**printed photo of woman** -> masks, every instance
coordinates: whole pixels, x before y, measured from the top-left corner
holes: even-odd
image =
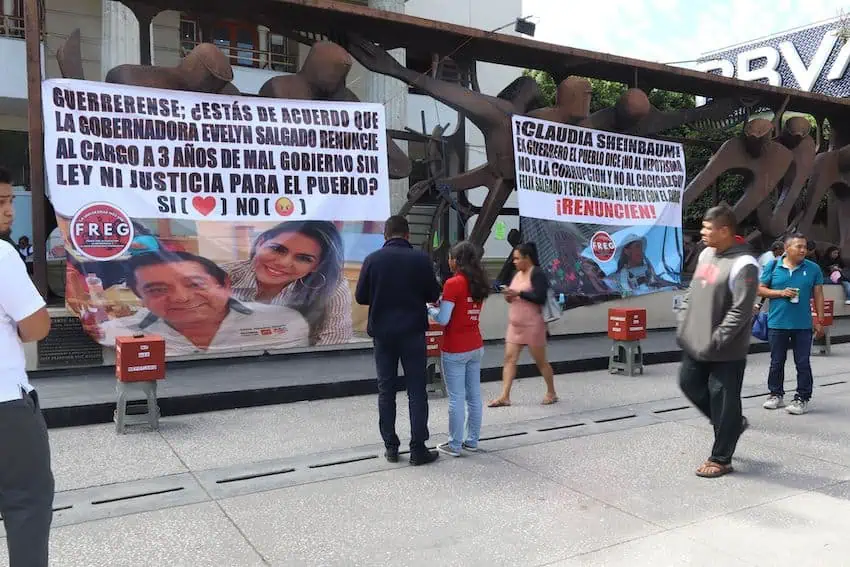
[[[252,245],[249,259],[222,266],[231,278],[233,297],[239,300],[286,306],[299,311],[307,320],[310,327],[310,345],[330,345],[350,342],[353,335],[351,291],[343,275],[344,251],[341,233],[331,221],[293,221],[282,223],[260,234]]]

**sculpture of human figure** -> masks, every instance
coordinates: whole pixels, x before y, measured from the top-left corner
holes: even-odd
[[[395,78],[424,92],[433,98],[460,112],[482,131],[485,142],[486,164],[444,180],[455,191],[465,191],[479,187],[487,187],[488,191],[477,220],[468,239],[480,246],[484,244],[496,219],[515,185],[515,169],[511,118],[515,115],[535,115],[548,119],[564,117],[578,121],[589,114],[590,96],[589,84],[583,79],[573,78],[565,80],[559,88],[559,96],[563,104],[544,112],[541,93],[535,80],[529,77],[521,77],[515,80],[497,96],[491,96],[408,69],[393,58],[388,52],[365,39],[351,34],[348,47],[352,55],[368,70]]]
[[[777,186],[786,174],[792,162],[793,152],[772,138],[773,122],[759,118],[748,121],[741,135],[726,141],[712,157],[704,168],[685,189],[683,197],[683,206],[688,206],[693,202],[713,183],[725,172],[742,173],[749,179],[742,196],[733,207],[736,218],[743,219],[755,210]]]
[[[116,66],[108,72],[104,81],[110,83],[173,90],[240,96],[240,91],[232,84],[233,72],[229,58],[214,44],[203,43],[198,45],[175,67],[164,67],[128,64]],[[76,29],[57,51],[56,56],[63,78],[84,80],[79,29]]]
[[[785,234],[792,223],[790,217],[796,203],[808,181],[814,165],[817,150],[814,138],[810,135],[811,125],[805,117],[795,116],[785,122],[778,141],[792,152],[792,165],[788,170],[779,188],[780,192],[775,205],[766,199],[758,208],[757,212],[760,231],[770,239],[775,239]]]
[[[301,68],[294,74],[276,76],[268,80],[259,91],[260,96],[296,100],[318,100],[348,102],[361,102],[355,93],[346,87],[346,80],[353,63],[351,55],[339,45],[329,42],[316,42],[311,47]],[[410,159],[388,134],[388,160],[389,178],[394,179],[402,179],[408,177],[412,169]]]
[[[813,227],[815,216],[827,191],[832,191],[831,213],[838,218],[839,244],[843,261],[850,263],[850,142],[850,138],[846,134],[850,129],[842,127],[842,121],[830,120],[831,131],[829,151],[818,154],[815,158],[808,181],[806,205],[804,211],[792,222],[798,231],[810,233]]]
[[[660,111],[652,105],[646,92],[638,88],[628,88],[618,99],[614,106],[600,110],[583,120],[580,125],[591,128],[639,136],[651,136],[687,124],[697,123],[703,121],[720,121],[728,118],[737,110],[749,103],[740,99],[731,98],[719,99],[699,107],[669,111]]]

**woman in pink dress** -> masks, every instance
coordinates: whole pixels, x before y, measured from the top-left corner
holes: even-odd
[[[542,314],[542,307],[546,301],[549,284],[545,272],[538,266],[536,246],[532,243],[522,243],[515,247],[513,253],[513,261],[517,271],[511,282],[510,286],[502,289],[503,296],[510,305],[509,310],[503,371],[503,388],[500,396],[489,403],[489,407],[511,406],[510,395],[513,380],[516,375],[517,362],[523,347],[527,346],[546,383],[547,391],[542,403],[548,405],[556,403],[558,399],[554,385],[553,370],[547,359],[546,346],[546,326]]]

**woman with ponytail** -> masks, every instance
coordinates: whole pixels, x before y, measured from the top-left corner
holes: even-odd
[[[503,388],[500,396],[488,404],[489,407],[511,406],[510,395],[513,380],[516,376],[517,362],[523,347],[527,346],[546,384],[547,392],[541,404],[548,405],[555,404],[558,400],[554,385],[553,370],[547,359],[546,346],[546,325],[542,315],[542,308],[546,301],[549,283],[545,273],[539,266],[536,244],[528,242],[515,246],[513,253],[513,261],[517,271],[508,287],[503,286],[502,291],[506,301],[510,303],[503,370]]]
[[[429,314],[435,322],[445,326],[442,343],[441,360],[449,397],[449,442],[437,446],[440,452],[455,457],[460,456],[463,449],[472,452],[477,451],[482,419],[482,403],[480,389],[480,376],[483,342],[479,327],[479,321],[483,302],[489,294],[489,281],[480,262],[481,253],[474,244],[465,241],[454,245],[449,256],[449,266],[454,275],[445,282],[439,306],[429,307]]]

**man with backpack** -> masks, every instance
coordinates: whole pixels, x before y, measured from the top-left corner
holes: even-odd
[[[806,237],[801,234],[792,234],[785,239],[785,254],[765,266],[760,279],[759,295],[770,300],[768,318],[768,340],[771,352],[771,360],[768,378],[769,396],[762,407],[772,410],[784,407],[784,370],[788,348],[792,348],[797,374],[797,392],[793,401],[786,408],[789,414],[800,415],[807,413],[813,389],[813,378],[810,361],[813,330],[819,337],[823,332],[823,276],[820,266],[807,258],[808,250]],[[813,323],[810,302],[814,299],[816,318]]]

